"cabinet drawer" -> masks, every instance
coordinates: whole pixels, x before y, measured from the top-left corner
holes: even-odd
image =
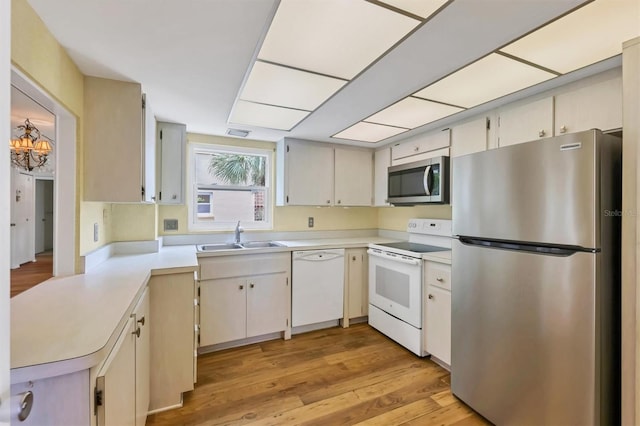
[[[451,266],[449,265],[430,262],[425,263],[425,268],[426,284],[442,288],[451,291]]]

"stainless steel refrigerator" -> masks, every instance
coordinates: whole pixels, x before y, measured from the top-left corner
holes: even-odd
[[[458,157],[453,160],[453,180],[452,319],[451,387],[454,394],[496,425],[574,425],[619,424],[620,386],[620,250],[621,194],[621,139],[590,130]]]

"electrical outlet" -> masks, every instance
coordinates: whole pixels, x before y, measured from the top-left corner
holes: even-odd
[[[94,223],[93,232],[93,238],[94,242],[98,242],[99,238],[99,227],[98,223]]]
[[[164,219],[164,231],[177,231],[178,229],[178,220],[176,219]]]
[[[308,226],[309,228],[313,228],[314,226],[314,217],[309,217],[308,220]]]

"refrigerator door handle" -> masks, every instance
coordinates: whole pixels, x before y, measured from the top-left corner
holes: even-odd
[[[530,244],[520,242],[502,241],[463,236],[458,236],[459,241],[464,245],[498,249],[513,251],[520,251],[534,254],[560,256],[565,257],[570,256],[578,252],[598,253],[601,249],[585,248],[577,246],[549,245],[544,245],[532,243]]]
[[[432,166],[430,165],[425,168],[425,169],[423,181],[424,189],[425,189],[426,195],[431,195],[431,191],[432,183],[430,182],[431,172]]]

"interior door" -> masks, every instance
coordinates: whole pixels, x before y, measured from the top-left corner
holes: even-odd
[[[41,253],[53,249],[53,180],[47,180],[37,179],[35,187],[35,253]]]
[[[23,173],[14,171],[14,181],[11,206],[12,206],[12,268],[15,268],[24,263],[35,260],[35,214],[34,195],[35,189],[33,176]]]

